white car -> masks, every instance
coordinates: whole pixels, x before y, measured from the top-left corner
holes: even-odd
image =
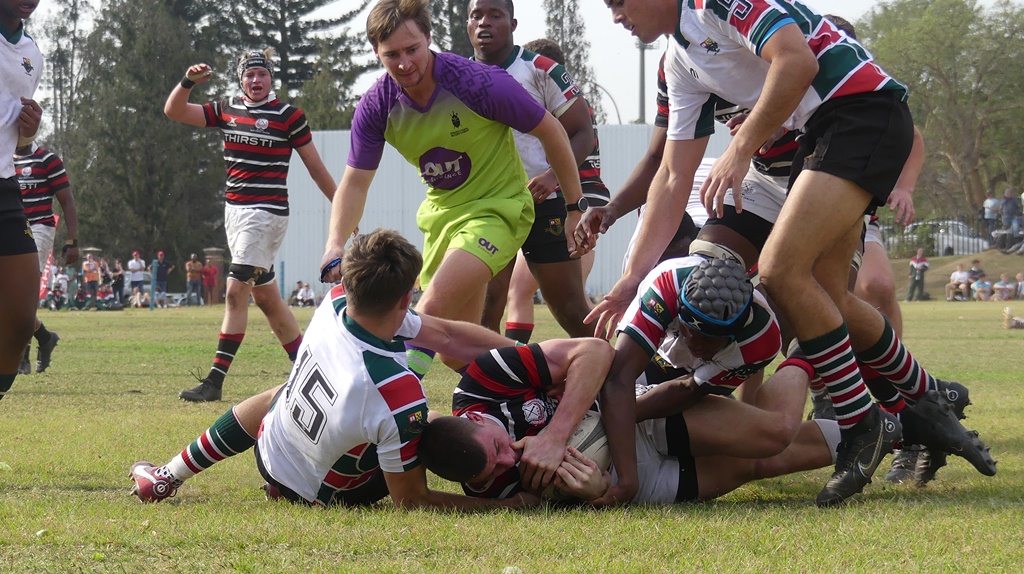
[[[990,248],[989,241],[982,237],[977,231],[961,221],[953,220],[934,220],[914,223],[906,227],[902,234],[895,234],[889,237],[888,246],[892,247],[907,242],[914,244],[920,243],[923,237],[931,237],[934,241],[934,251],[937,256],[953,256],[968,255],[982,252]]]

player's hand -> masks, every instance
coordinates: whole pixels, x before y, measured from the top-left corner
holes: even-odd
[[[550,168],[529,181],[527,187],[531,194],[535,203],[541,203],[545,201],[557,190],[558,186],[557,178]]]
[[[19,135],[23,137],[29,138],[33,136],[37,133],[41,120],[42,112],[41,108],[35,100],[28,98],[20,97],[22,108],[17,118],[17,122],[19,127]]]
[[[617,217],[613,211],[606,206],[599,207],[591,207],[583,214],[577,227],[575,235],[577,243],[578,249],[585,253],[595,248],[599,234],[604,234],[616,221]]]
[[[512,445],[514,449],[523,449],[519,464],[520,480],[524,488],[537,493],[551,483],[559,466],[564,458],[566,450],[565,441],[557,439],[552,433],[545,433],[540,435],[527,437],[517,441]]]
[[[894,223],[902,225],[909,225],[914,221],[915,215],[915,209],[912,194],[912,189],[901,188],[897,187],[891,192],[887,201],[890,211],[894,211]]]
[[[187,79],[198,84],[200,84],[208,81],[212,78],[213,74],[212,68],[208,65],[204,63],[198,63],[200,64],[195,64],[189,67],[186,73]]]
[[[66,265],[73,264],[79,260],[79,247],[69,247],[64,253],[64,260]]]
[[[588,502],[599,498],[606,493],[611,484],[611,475],[597,467],[599,466],[575,448],[569,446],[562,462],[558,468],[555,481],[555,486],[570,496]]]
[[[341,263],[344,253],[344,247],[328,247],[322,259],[320,267],[320,281],[323,283],[337,283],[342,280],[341,269]]]
[[[595,500],[590,501],[590,504],[598,507],[615,506],[623,504],[627,504],[633,500],[638,490],[638,485],[632,482],[628,483],[624,482],[620,478],[619,482],[613,485],[600,497]]]
[[[715,161],[707,177],[700,190],[701,198],[709,216],[716,216],[720,219],[724,214],[724,200],[726,193],[732,192],[735,202],[736,213],[742,213],[742,182],[749,168],[751,158],[737,152],[731,143],[726,151]]]
[[[640,281],[624,274],[618,281],[610,292],[590,312],[584,319],[584,324],[589,324],[596,320],[594,336],[607,340],[611,338],[619,321],[636,294]]]
[[[564,233],[566,238],[567,248],[571,257],[576,258],[580,257],[586,253],[586,251],[581,251],[577,242],[575,232],[580,222],[582,215],[579,211],[567,212],[564,228]]]

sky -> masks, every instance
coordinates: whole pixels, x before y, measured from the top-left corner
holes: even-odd
[[[602,103],[607,123],[631,123],[640,118],[640,53],[635,40],[623,27],[614,24],[603,0],[579,0],[587,36],[591,43],[590,55],[596,81],[604,94]],[[545,36],[545,15],[541,0],[516,0],[517,29],[515,33],[516,43],[522,44]],[[888,2],[884,0],[844,0],[840,3],[833,0],[802,0],[805,4],[822,13],[834,13],[854,22],[867,14],[874,7]],[[656,72],[658,61],[667,44],[667,38],[661,38],[655,48],[644,51],[644,122],[653,123],[655,113],[654,102],[656,91]],[[358,0],[339,0],[321,12],[324,17],[346,12],[359,4]],[[356,85],[357,93],[369,87],[381,71],[366,74]],[[43,0],[38,10],[40,14],[46,14],[49,2]],[[980,0],[981,5],[992,6],[996,0]],[[365,23],[365,17],[358,17],[356,21]]]

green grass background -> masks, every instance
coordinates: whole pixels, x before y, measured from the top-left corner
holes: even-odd
[[[190,371],[205,374],[212,358],[223,308],[39,313],[45,324],[63,337],[48,372],[19,377],[0,407],[0,572],[778,572],[1024,572],[1024,447],[1019,416],[1024,409],[1024,331],[1001,329],[1001,304],[932,302],[903,304],[906,343],[934,374],[969,385],[973,402],[965,425],[978,429],[1000,463],[995,478],[982,477],[964,460],[952,457],[935,482],[922,489],[882,482],[888,459],[874,481],[846,507],[819,511],[812,501],[831,471],[824,469],[751,484],[715,502],[660,508],[625,508],[601,511],[540,509],[459,515],[425,511],[401,512],[385,504],[367,510],[321,510],[265,501],[251,453],[237,456],[190,480],[172,500],[148,506],[129,496],[128,467],[139,458],[164,464],[233,404],[286,379],[290,364],[256,307],[251,307],[249,331],[228,377],[223,402],[191,405],[178,400],[177,392],[194,384]],[[455,376],[436,365],[425,382],[434,409],[448,409]],[[538,308],[538,339],[563,335],[543,308]],[[932,282],[937,283],[950,260],[933,260]],[[433,487],[455,490],[453,486],[433,477]],[[304,326],[312,311],[294,310]],[[986,263],[989,274],[998,273],[995,260]],[[894,262],[899,278],[907,263]],[[1015,257],[1000,263],[1024,263]]]

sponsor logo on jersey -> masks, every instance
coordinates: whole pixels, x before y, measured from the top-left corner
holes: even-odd
[[[563,234],[564,228],[562,218],[549,218],[548,224],[545,232],[549,233],[555,236],[559,236]]]
[[[229,127],[237,127],[237,123],[235,122],[235,118],[232,116],[226,124]]]
[[[267,133],[267,129],[269,126],[269,121],[264,118],[258,118],[255,123],[255,131],[262,133]]]
[[[274,143],[273,141],[269,139],[247,134],[225,133],[224,136],[225,143],[235,143],[260,147],[272,147]]]
[[[445,190],[454,190],[463,184],[469,177],[472,167],[472,162],[467,154],[441,147],[435,147],[420,156],[420,170],[425,183],[436,189]]]
[[[26,75],[30,75],[34,69],[30,59],[26,57],[23,57],[21,65],[26,72]]]
[[[526,421],[533,426],[540,426],[547,422],[548,416],[547,408],[543,401],[539,398],[533,398],[524,402],[522,406],[523,414]]]
[[[31,167],[27,166],[23,168],[22,167],[21,174],[23,177],[27,177],[31,175],[32,171]]]
[[[451,114],[451,120],[453,127],[458,128],[461,126],[461,121],[458,116],[457,112],[453,111]]]
[[[497,253],[500,249],[496,246],[491,244],[487,239],[483,238],[479,238],[478,243],[484,250],[493,255]]]
[[[651,309],[657,314],[660,315],[666,312],[665,308],[659,303],[655,297],[651,297],[647,302],[647,306]]]
[[[720,49],[718,43],[709,37],[699,44],[700,46],[706,49],[707,53],[712,53],[716,54],[720,53]]]

